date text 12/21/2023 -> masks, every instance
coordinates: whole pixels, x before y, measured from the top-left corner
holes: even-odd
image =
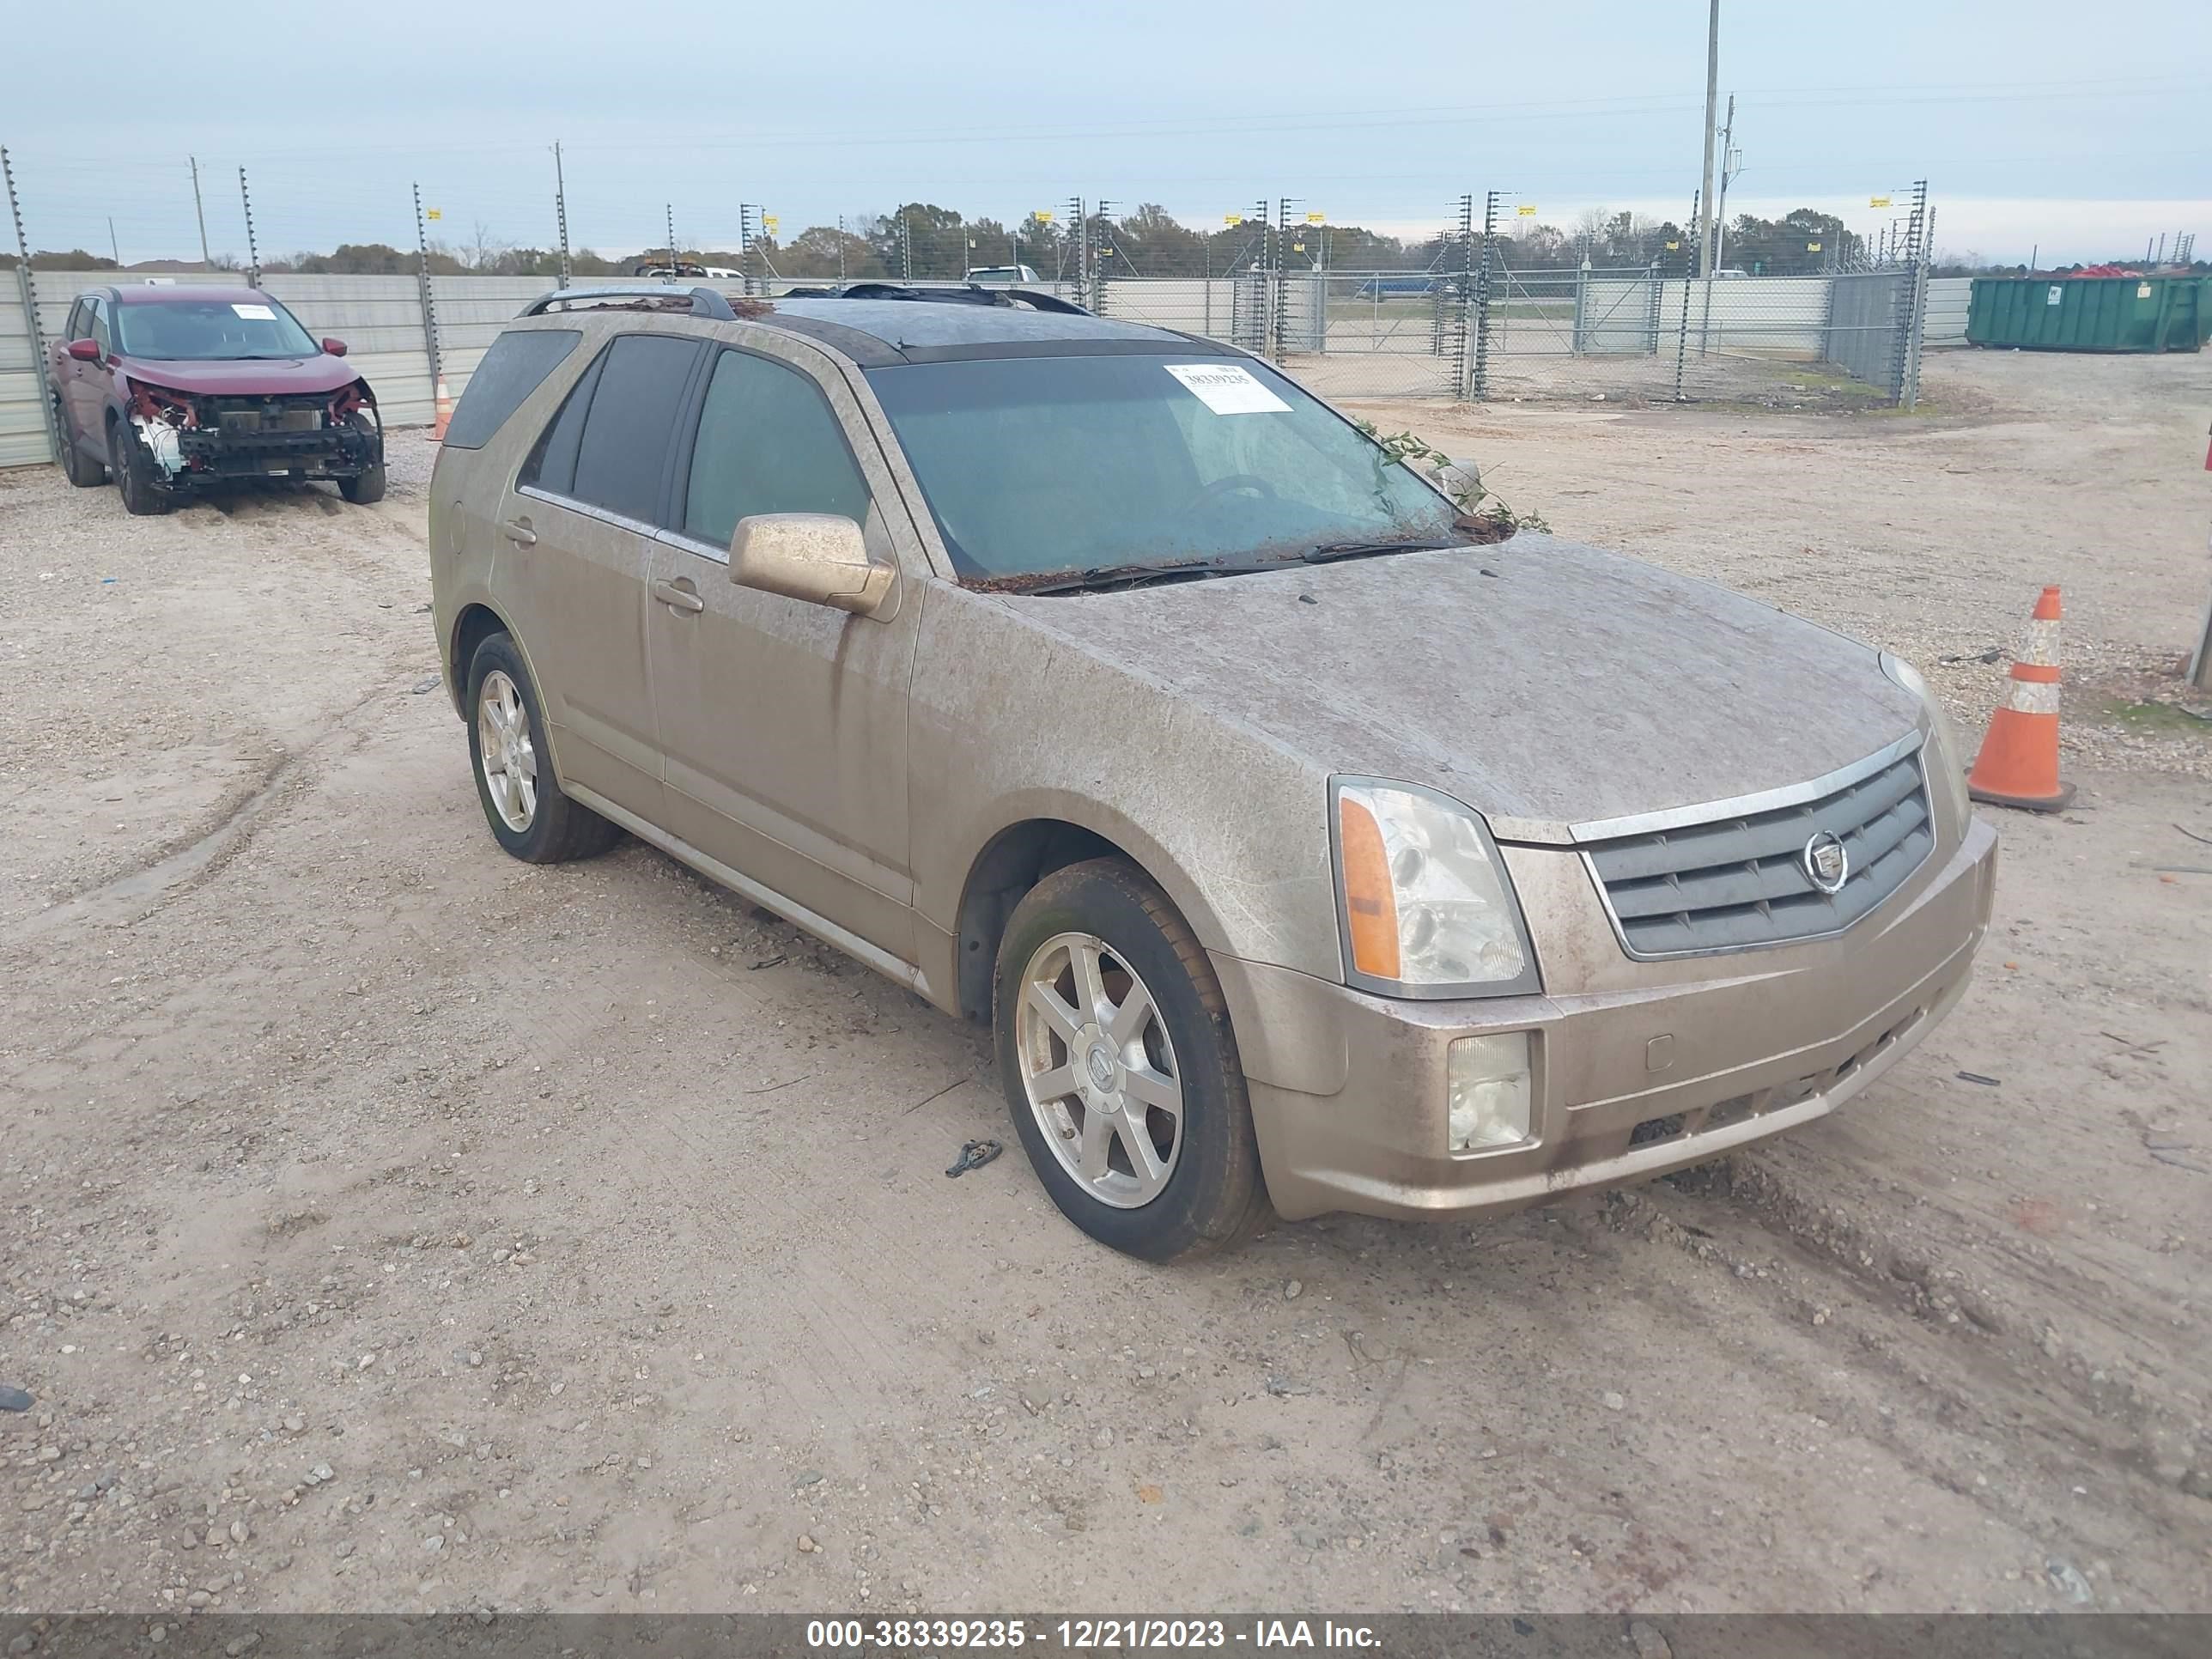
[[[1118,1618],[1020,1619],[819,1619],[807,1622],[805,1638],[810,1650],[836,1654],[938,1653],[1028,1648],[1072,1652],[1244,1647],[1256,1649],[1369,1649],[1379,1644],[1376,1632],[1369,1626],[1292,1618],[1254,1620]]]

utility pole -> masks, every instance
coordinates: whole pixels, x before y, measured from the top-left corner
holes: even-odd
[[[196,157],[189,155],[196,211],[202,247],[204,269],[212,267],[205,226],[204,206]]]
[[[261,283],[261,274],[246,172],[242,165],[239,170],[239,179],[245,218],[249,254],[249,287],[258,288]]]
[[[1721,135],[1717,204],[1716,211],[1714,263],[1717,268],[1725,268],[1724,252],[1727,226],[1725,211],[1728,191],[1733,179],[1740,169],[1740,155],[1733,149],[1732,139],[1735,94],[1730,94],[1728,100],[1726,120]]]
[[[668,260],[664,281],[672,284],[676,279],[676,267],[678,263],[672,216],[672,204],[665,204],[665,229],[668,248]]]
[[[112,216],[106,216],[106,221],[111,237],[111,253],[113,262],[119,270],[122,264],[119,256],[119,246],[117,240]]]
[[[565,206],[565,182],[561,144],[557,140],[553,147],[556,173],[556,222],[558,235],[557,287],[564,290],[571,286],[572,271],[568,222]]]
[[[1706,264],[1707,279],[1704,285],[1703,310],[1700,325],[1701,353],[1709,352],[1713,294],[1711,271],[1722,266],[1722,252],[1726,234],[1725,200],[1731,174],[1732,133],[1735,96],[1731,94],[1729,100],[1727,123],[1721,135],[1718,182],[1719,199],[1708,227],[1712,237],[1712,253]]]
[[[1717,105],[1718,39],[1720,0],[1710,0],[1707,80],[1705,103],[1700,221],[1698,228],[1701,274],[1709,279],[1714,268],[1712,225],[1716,200],[1715,151]]]
[[[841,214],[837,218],[837,234],[838,279],[841,284],[846,280],[846,234],[844,216]]]

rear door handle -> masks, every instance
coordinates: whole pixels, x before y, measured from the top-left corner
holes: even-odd
[[[534,546],[538,539],[526,519],[519,519],[503,522],[501,528],[507,538],[523,546]]]
[[[703,611],[705,602],[688,579],[655,580],[652,589],[654,598],[681,612],[696,613]]]

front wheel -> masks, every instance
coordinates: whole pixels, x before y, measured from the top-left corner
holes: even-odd
[[[1115,859],[1070,866],[1043,878],[1017,906],[999,949],[993,1013],[1001,1077],[1017,1132],[1039,1177],[1061,1212],[1096,1239],[1133,1256],[1164,1263],[1233,1243],[1266,1217],[1266,1198],[1245,1085],[1222,992],[1202,949],[1164,893],[1130,866]]]
[[[127,514],[135,516],[153,516],[168,514],[175,502],[171,491],[155,483],[152,476],[156,469],[149,452],[127,424],[119,419],[110,422],[107,430],[112,474]]]
[[[353,476],[341,477],[337,482],[341,495],[350,504],[367,505],[382,501],[387,486],[385,464],[379,463]]]

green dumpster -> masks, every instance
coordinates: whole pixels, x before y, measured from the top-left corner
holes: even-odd
[[[2212,335],[2212,283],[2196,276],[2139,276],[1974,278],[1966,336],[1971,344],[2002,348],[2117,353],[2198,350]]]

